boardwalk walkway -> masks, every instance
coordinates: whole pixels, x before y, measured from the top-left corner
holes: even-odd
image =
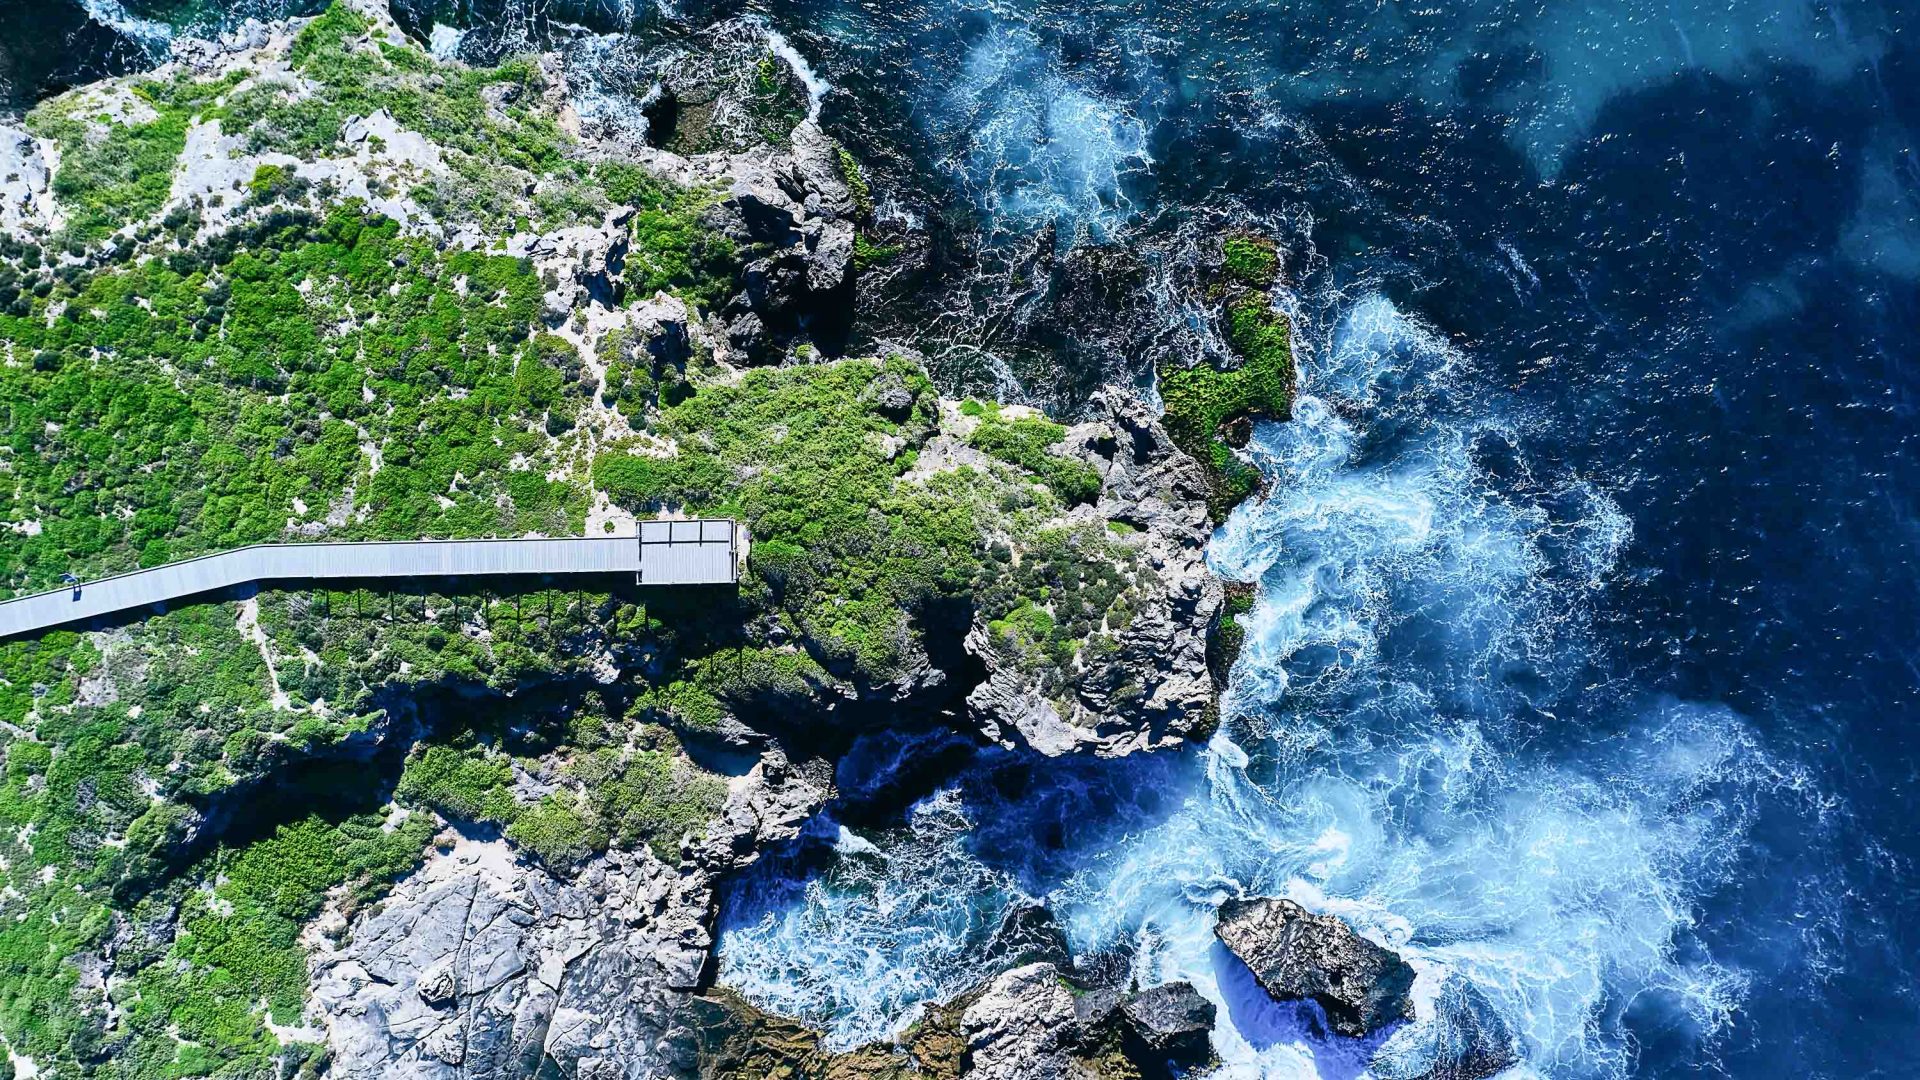
[[[642,521],[639,537],[268,544],[241,548],[0,602],[0,639],[253,583],[398,578],[437,578],[500,575],[635,574],[640,585],[730,584],[737,581],[737,546],[735,523],[726,520]]]

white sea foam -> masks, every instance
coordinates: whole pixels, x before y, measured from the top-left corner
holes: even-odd
[[[730,899],[720,953],[720,979],[757,1004],[822,1026],[832,1047],[847,1048],[882,1037],[913,1017],[915,1005],[964,990],[976,970],[970,954],[998,924],[1002,912],[1025,897],[1009,879],[968,856],[963,842],[973,823],[954,790],[945,790],[923,801],[912,810],[907,827],[873,841],[841,827],[834,845],[839,856],[829,872],[793,891],[786,882],[771,883],[772,895],[734,894]]]
[[[173,28],[165,22],[137,17],[130,13],[119,0],[84,0],[83,6],[90,18],[130,38],[156,57],[164,55],[171,46],[174,34]]]
[[[1128,107],[1077,84],[1060,71],[1037,36],[1026,30],[997,26],[972,46],[939,105],[925,117],[938,145],[956,148],[942,165],[964,185],[991,224],[1022,234],[1047,224],[1060,228],[1064,236],[1101,235],[1134,212],[1127,193],[1131,178],[1151,168],[1146,125]]]
[[[968,788],[979,805],[937,800],[937,820],[959,830],[928,844],[919,809],[910,840],[873,838],[885,861],[864,854],[808,884],[803,902],[722,936],[722,977],[764,1004],[827,1021],[840,1043],[899,1024],[910,1002],[953,993],[971,972],[965,961],[1028,881],[1052,904],[1079,950],[1130,943],[1141,982],[1187,978],[1221,1006],[1220,1077],[1359,1076],[1372,1058],[1415,1063],[1445,1046],[1471,1009],[1488,1011],[1517,1036],[1530,1069],[1555,1075],[1622,1075],[1633,1057],[1622,1003],[1667,1010],[1671,1022],[1708,1038],[1723,1029],[1745,981],[1689,943],[1696,901],[1722,878],[1749,825],[1755,792],[1785,782],[1739,715],[1713,704],[1643,701],[1628,714],[1554,728],[1551,748],[1519,736],[1516,717],[1571,696],[1591,644],[1582,622],[1591,593],[1606,586],[1632,524],[1592,478],[1551,476],[1524,460],[1525,424],[1508,405],[1463,391],[1469,359],[1378,295],[1345,302],[1311,357],[1293,422],[1261,428],[1255,446],[1276,493],[1237,510],[1209,549],[1217,569],[1260,583],[1225,727],[1181,775],[1113,779],[1098,813],[1116,818],[1112,833],[1074,840],[1075,821],[1094,813],[1088,787],[1057,798]],[[1284,894],[1340,916],[1416,964],[1421,1018],[1389,1046],[1323,1037],[1300,1008],[1276,1006],[1212,938],[1213,910],[1226,896]],[[1069,854],[1021,862],[1005,850],[1065,825]],[[1047,770],[1071,790],[1136,763],[1101,773]]]
[[[790,67],[801,80],[807,90],[809,105],[807,119],[818,122],[822,104],[827,93],[833,88],[797,49],[781,34],[767,26],[765,32],[770,50]]]

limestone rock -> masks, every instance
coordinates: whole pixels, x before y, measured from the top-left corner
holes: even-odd
[[[1322,1006],[1334,1031],[1342,1035],[1363,1036],[1414,1016],[1410,992],[1415,976],[1413,968],[1393,952],[1359,935],[1337,916],[1312,913],[1288,899],[1262,898],[1251,900],[1230,900],[1220,907],[1215,935],[1252,971],[1259,984],[1276,1000],[1312,1000]]]
[[[1126,999],[1119,1007],[1130,1031],[1150,1052],[1184,1064],[1198,1064],[1210,1055],[1210,1034],[1216,1018],[1216,1008],[1188,982],[1174,982],[1151,988]]]
[[[1198,465],[1177,450],[1149,409],[1126,391],[1110,390],[1095,396],[1090,407],[1094,419],[1071,428],[1064,443],[1103,477],[1098,503],[1077,513],[1088,522],[1119,521],[1135,529],[1140,559],[1148,571],[1139,578],[1133,619],[1119,636],[1118,650],[1084,670],[1069,701],[1043,693],[1029,672],[998,660],[984,619],[978,620],[967,638],[968,651],[986,662],[987,676],[967,699],[971,714],[987,736],[1008,746],[1022,745],[1051,756],[1086,751],[1109,757],[1170,747],[1203,735],[1215,719],[1216,687],[1207,663],[1208,634],[1225,593],[1206,565],[1204,551],[1212,529],[1205,503],[1206,479]]]
[[[322,945],[313,971],[310,1017],[326,1034],[334,1076],[348,1080],[517,1080],[534,1074],[543,1060],[561,1063],[566,1074],[633,1080],[683,1074],[692,1067],[687,994],[701,983],[710,951],[714,883],[718,875],[750,862],[764,844],[791,837],[831,793],[829,771],[818,765],[793,766],[776,757],[737,779],[719,817],[674,869],[645,850],[608,852],[565,881],[518,857],[504,841],[463,838],[399,885],[377,909],[359,918],[339,946]]]
[[[50,191],[51,170],[42,145],[24,130],[0,123],[0,231],[12,233],[30,229],[51,229],[57,225],[57,208]]]
[[[1091,1075],[1071,1054],[1078,1032],[1073,996],[1054,964],[1041,962],[1016,968],[993,979],[978,999],[965,1012],[961,1020],[971,1066],[966,1075],[977,1080],[1057,1080],[1064,1077]]]
[[[687,186],[724,186],[725,195],[707,213],[708,223],[726,234],[738,245],[762,253],[742,268],[737,292],[717,312],[730,350],[755,363],[773,358],[790,342],[811,341],[833,352],[841,342],[852,313],[853,200],[839,172],[835,146],[811,119],[797,126],[786,150],[761,149],[738,154],[713,154],[689,159],[657,148],[631,153],[650,170]]]

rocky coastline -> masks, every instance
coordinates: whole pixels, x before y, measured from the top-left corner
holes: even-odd
[[[741,595],[688,601],[612,593],[528,624],[525,599],[422,594],[417,615],[355,597],[235,596],[186,652],[257,651],[262,665],[232,700],[243,723],[212,757],[135,765],[152,805],[87,821],[103,850],[143,852],[93,872],[119,901],[53,970],[73,1035],[5,1029],[14,1059],[47,1071],[193,1058],[216,1072],[428,1080],[778,1075],[1030,1079],[1194,1076],[1210,1065],[1217,1007],[1184,981],[1138,987],[1114,958],[1075,958],[1044,908],[1020,912],[993,975],[886,1041],[843,1052],[716,984],[712,953],[720,883],[800,831],[835,795],[836,753],[877,726],[949,728],[978,743],[1045,757],[1174,751],[1212,733],[1249,591],[1214,578],[1203,557],[1215,521],[1258,484],[1241,451],[1251,416],[1285,417],[1291,373],[1284,323],[1267,300],[1277,253],[1257,236],[1225,237],[1213,297],[1233,317],[1239,368],[1168,370],[1165,418],[1122,387],[1096,392],[1070,424],[1016,405],[941,397],[913,355],[846,356],[871,195],[853,159],[792,105],[748,107],[749,127],[655,141],[584,125],[551,57],[483,73],[426,59],[376,3],[352,2],[313,20],[248,24],[219,42],[181,42],[166,68],[72,92],[0,134],[0,224],[7,232],[8,367],[46,377],[87,365],[192,381],[219,358],[160,337],[47,336],[30,351],[25,319],[56,326],[103,284],[166,267],[190,289],[207,288],[192,342],[233,336],[243,259],[287,262],[373,237],[398,296],[407,276],[451,274],[462,301],[491,273],[513,318],[488,350],[512,350],[524,435],[509,470],[547,474],[546,517],[525,517],[543,491],[509,476],[490,497],[518,528],[618,533],[645,516],[716,506],[745,515],[752,537]],[[1309,1002],[1337,1036],[1419,1039],[1411,966],[1338,920],[1277,898],[1226,901],[1216,933],[1275,1002]],[[138,727],[193,678],[163,671],[183,615],[76,634],[9,722],[8,768],[44,790],[33,766],[72,718]],[[279,996],[209,989],[247,969],[199,943],[234,934],[261,900],[237,887],[261,812],[360,854],[356,866],[258,914],[278,921]],[[273,455],[338,422],[360,462],[326,490],[288,499],[287,538],[378,532],[377,473],[409,449],[346,398],[300,417]],[[1510,1035],[1493,1026],[1463,1046],[1415,1046],[1412,1077],[1485,1077],[1512,1063]],[[283,812],[344,777],[387,775],[364,795],[380,830]],[[304,271],[295,293],[340,299],[332,338],[394,317]],[[89,886],[48,864],[39,891],[7,900],[24,920],[71,905]],[[78,175],[157,148],[166,188]],[[855,471],[852,534],[824,534],[807,517]],[[301,384],[298,356],[218,390],[241,398]],[[148,980],[159,964],[203,981],[168,1003]],[[453,512],[488,479],[470,464],[436,501]],[[449,366],[420,385],[457,402],[477,391]],[[185,1020],[210,999],[231,1003],[225,1032]],[[117,297],[160,319],[152,281]],[[724,117],[713,90],[681,84],[685,99]],[[63,416],[32,452],[58,459]],[[381,404],[372,370],[359,373],[361,405]],[[186,550],[203,538],[183,523],[170,540]],[[339,129],[302,133],[317,112]],[[10,567],[19,588],[45,569]],[[156,783],[160,771],[210,781]]]
[[[741,597],[685,603],[615,592],[534,627],[522,599],[422,595],[417,611],[368,612],[366,597],[244,595],[209,612],[178,612],[65,635],[41,686],[9,718],[9,762],[53,756],[72,717],[141,729],[193,680],[162,672],[183,657],[258,653],[234,690],[238,730],[201,722],[216,752],[197,764],[172,745],[130,772],[152,804],[82,807],[101,851],[142,850],[139,863],[116,859],[93,872],[123,908],[105,907],[102,929],[52,968],[66,1031],[2,1031],[17,1058],[60,1075],[67,1064],[205,1057],[242,1075],[254,1067],[347,1077],[737,1075],[741,1058],[767,1059],[767,1018],[712,984],[716,883],[790,837],[834,795],[832,755],[875,725],[939,725],[1034,755],[1093,754],[1110,758],[1203,740],[1217,722],[1224,587],[1204,565],[1216,483],[1128,390],[1098,394],[1075,423],[1057,425],[1032,409],[938,396],[911,354],[842,358],[866,195],[855,164],[807,117],[776,145],[692,156],[622,139],[601,139],[581,125],[558,68],[538,58],[497,73],[426,61],[377,4],[344,3],[315,20],[249,24],[219,42],[182,42],[169,65],[79,90],[0,130],[0,224],[14,240],[6,253],[9,369],[41,380],[89,367],[213,381],[206,393],[243,399],[284,387],[294,431],[350,430],[341,448],[358,457],[333,490],[283,497],[290,510],[282,536],[366,535],[381,528],[380,477],[409,449],[373,422],[393,414],[370,373],[355,394],[302,419],[301,356],[271,362],[240,380],[199,344],[232,339],[247,279],[235,260],[285,264],[331,250],[377,243],[391,275],[458,273],[456,292],[470,306],[481,274],[532,321],[489,348],[527,350],[509,376],[535,410],[510,470],[545,470],[553,523],[600,533],[707,503],[745,508],[753,542]],[[860,1074],[1160,1075],[1204,1061],[1213,1007],[1181,984],[1141,990],[1089,979],[1064,955],[1010,969],[930,1019],[918,1036],[923,1056],[891,1048]],[[354,870],[289,904],[266,899],[278,971],[306,970],[263,1006],[221,989],[257,1036],[183,1023],[196,989],[166,1006],[144,980],[167,964],[198,979],[231,980],[243,968],[202,947],[261,898],[241,894],[234,871],[258,815],[276,816],[359,769],[384,828],[380,870]],[[858,541],[824,555],[794,542],[812,533],[753,485],[788,468],[795,485],[830,483],[824,468],[888,476],[852,525]],[[130,281],[119,301],[158,320],[161,282],[208,291],[190,339],[48,335],[91,291]],[[370,313],[348,278],[301,277],[294,291],[311,304],[338,294],[343,318],[320,339],[377,329],[402,314]],[[787,459],[794,437],[753,410],[825,401],[820,457]],[[56,865],[10,904],[32,913],[80,903],[87,885]],[[161,187],[117,173],[122,155],[174,151]],[[535,502],[510,472],[490,497],[522,529]],[[470,465],[435,499],[456,513],[488,477]],[[347,844],[322,817],[277,827],[272,844],[311,826],[324,844]],[[165,541],[175,552],[213,541],[181,522]],[[449,403],[471,399],[452,369],[431,376]],[[48,562],[11,566],[15,588],[33,588]],[[58,506],[17,504],[9,514],[60,523]],[[68,455],[51,420],[32,454]],[[884,590],[890,598],[849,624],[845,607]],[[867,560],[908,563],[907,577],[876,577]],[[780,1067],[852,1060],[808,1049]],[[970,572],[927,583],[963,552]],[[315,114],[340,116],[337,129],[307,131]]]

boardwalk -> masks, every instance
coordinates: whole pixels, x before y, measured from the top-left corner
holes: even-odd
[[[585,574],[634,574],[640,585],[730,584],[737,581],[737,548],[734,523],[724,520],[642,522],[639,537],[368,542],[256,545],[0,602],[0,639],[255,583],[400,578],[424,579],[471,576]]]

